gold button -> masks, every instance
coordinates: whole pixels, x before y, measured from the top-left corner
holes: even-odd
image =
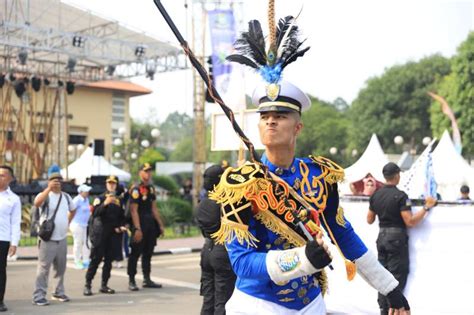
[[[310,303],[310,299],[307,297],[306,296],[303,300],[303,304],[306,305]]]

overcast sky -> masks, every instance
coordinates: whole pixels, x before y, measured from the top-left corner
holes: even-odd
[[[436,53],[449,57],[453,55],[460,43],[466,39],[470,30],[474,30],[474,0],[445,1],[439,0],[426,1],[422,0],[401,1],[393,0],[334,0],[330,1],[314,0],[276,0],[276,14],[278,18],[287,15],[297,15],[299,11],[303,7],[298,23],[311,49],[303,58],[288,67],[285,73],[285,78],[301,87],[305,92],[330,102],[340,96],[350,103],[354,100],[368,78],[382,74],[385,68],[411,61]],[[169,113],[176,110],[192,115],[192,77],[189,70],[156,75],[154,81],[142,78],[136,78],[132,80],[153,90],[153,95],[131,98],[131,116],[143,120],[150,119],[150,112],[154,113],[152,120],[163,121]],[[176,43],[175,39],[151,0],[66,0],[72,3],[145,32],[159,39]],[[239,26],[245,28],[248,20],[256,18],[266,25],[266,12],[267,0],[244,0],[243,4],[235,6],[239,20],[244,22]],[[190,8],[187,15],[184,6],[185,0],[163,0],[162,2],[185,37],[190,38],[190,34],[186,30],[186,25],[190,26]],[[246,73],[246,92],[251,93],[255,73]]]

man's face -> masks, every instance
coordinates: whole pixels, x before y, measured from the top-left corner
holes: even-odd
[[[112,192],[114,192],[115,191],[117,187],[117,183],[110,181],[105,183],[107,184],[106,185],[107,191]]]
[[[0,189],[6,189],[9,185],[12,180],[12,178],[10,172],[6,169],[0,169]]]
[[[50,190],[56,191],[56,192],[61,190],[61,187],[62,179],[56,178],[48,181],[48,186],[52,189]]]
[[[88,191],[86,192],[81,192],[80,194],[83,198],[87,198],[89,196],[89,192]]]
[[[303,125],[301,121],[298,113],[288,112],[265,112],[260,114],[259,129],[260,138],[263,145],[267,147],[294,147],[296,142],[296,138],[302,129]]]
[[[142,170],[141,170],[139,174],[140,177],[143,182],[148,182],[150,180],[152,172],[151,170],[146,171]]]

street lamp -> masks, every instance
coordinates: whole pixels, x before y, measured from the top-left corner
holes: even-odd
[[[352,157],[354,157],[358,155],[358,150],[357,149],[353,149],[352,152]]]
[[[121,138],[118,138],[114,139],[113,143],[115,146],[119,146],[123,145],[123,140]]]
[[[146,140],[142,140],[141,142],[141,146],[145,148],[148,148],[150,146],[150,142],[149,141],[145,139]]]
[[[121,153],[119,152],[115,152],[114,154],[114,158],[119,159],[121,158]]]
[[[132,160],[136,160],[138,156],[137,153],[133,152],[133,154],[132,152],[130,156]]]
[[[329,153],[332,155],[336,155],[338,151],[339,150],[335,147],[331,147],[329,150]]]
[[[151,135],[153,138],[157,138],[160,136],[160,132],[159,129],[155,128],[154,127],[151,131]]]
[[[398,135],[394,138],[394,142],[396,145],[400,145],[404,143],[404,140],[402,136]]]
[[[118,134],[121,136],[125,135],[126,131],[126,128],[124,127],[120,127],[118,130]]]
[[[431,138],[429,137],[424,137],[422,140],[423,145],[427,146],[431,142]]]

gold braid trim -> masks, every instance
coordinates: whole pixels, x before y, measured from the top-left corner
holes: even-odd
[[[357,269],[355,263],[347,259],[340,248],[328,224],[326,220],[325,216],[323,212],[320,213],[322,220],[327,228],[327,230],[331,239],[338,250],[340,254],[343,258],[345,263],[347,279],[350,281],[353,280],[356,274]]]
[[[325,270],[320,270],[322,271],[316,276],[315,277],[317,280],[320,286],[323,297],[327,293],[328,285],[328,281],[327,274]]]
[[[247,242],[248,246],[257,247],[256,242],[260,241],[252,235],[248,230],[248,226],[246,225],[235,222],[223,217],[221,220],[221,225],[219,230],[211,235],[214,240],[216,244],[230,243],[236,238],[240,244]]]
[[[268,16],[269,36],[269,46],[270,50],[274,50],[275,49],[276,41],[276,34],[275,13],[275,1],[273,0],[269,0],[268,7]]]
[[[286,239],[290,243],[294,246],[298,247],[303,246],[307,243],[302,237],[289,227],[277,217],[269,210],[264,211],[260,210],[253,216],[258,220],[264,224],[266,228]]]
[[[266,180],[262,178],[252,178],[252,179],[240,185],[232,185],[222,180],[217,187],[209,195],[210,199],[214,200],[218,203],[223,205],[232,204],[236,204],[240,203],[245,196],[252,195],[261,190],[265,190],[270,183]]]
[[[329,159],[321,156],[313,157],[315,156],[310,155],[309,157],[316,163],[320,165],[323,171],[327,169],[327,173],[325,176],[325,181],[330,184],[333,184],[338,182],[342,182],[344,179],[344,169],[336,163]]]
[[[344,216],[344,209],[342,207],[338,207],[336,217],[336,221],[340,226],[345,227],[346,223]]]

